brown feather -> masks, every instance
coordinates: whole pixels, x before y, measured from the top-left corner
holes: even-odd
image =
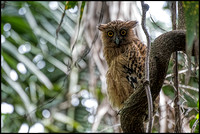
[[[98,28],[102,33],[102,40],[104,47],[103,52],[109,68],[108,69],[106,76],[107,86],[107,91],[109,99],[110,102],[113,108],[117,109],[121,109],[123,106],[123,104],[131,94],[135,91],[136,87],[142,83],[143,83],[144,74],[144,70],[146,50],[146,46],[134,35],[133,30],[137,23],[137,21],[126,21],[116,20],[105,24],[101,24]],[[112,31],[114,33],[112,37],[108,37],[108,31]],[[126,35],[121,35],[120,32],[122,29],[126,31]],[[119,46],[115,41],[117,37],[119,40]]]

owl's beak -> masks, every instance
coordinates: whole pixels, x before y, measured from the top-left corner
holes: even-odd
[[[118,37],[116,37],[115,40],[116,45],[119,45],[119,41],[120,42]]]

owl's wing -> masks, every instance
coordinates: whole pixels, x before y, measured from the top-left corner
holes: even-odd
[[[147,49],[145,44],[142,43],[139,39],[135,37],[133,41],[134,44],[138,47],[138,51],[139,51],[141,55],[145,56],[146,54],[146,49]]]
[[[124,52],[123,56],[127,63],[123,65],[124,71],[125,71],[127,75],[126,77],[129,82],[130,85],[135,89],[141,83],[143,83],[144,76],[145,60],[146,47],[145,45],[143,46],[143,44],[139,45],[139,47],[134,42],[133,44],[129,46],[125,53]],[[139,48],[140,46],[142,49]],[[144,47],[145,46],[145,49]]]
[[[125,100],[131,95],[134,90],[133,90],[126,77],[127,75],[127,73],[125,71],[123,66],[127,64],[127,62],[124,56],[123,55],[119,55],[113,59],[106,75],[107,81],[107,91],[109,98],[111,104],[114,109],[121,109]]]
[[[134,91],[140,84],[144,75],[144,58],[145,58],[140,52],[137,46],[133,43],[125,50],[125,52],[117,56],[112,60],[107,73],[107,88],[109,99],[111,103],[112,106],[121,109],[123,105],[124,101],[128,100],[127,99]]]

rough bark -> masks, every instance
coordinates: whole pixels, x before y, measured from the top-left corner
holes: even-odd
[[[185,41],[186,35],[185,31],[181,30],[174,30],[176,31],[171,31],[161,35],[161,36],[157,37],[151,47],[150,60],[150,86],[152,95],[152,99],[154,102],[157,96],[158,96],[164,81],[167,72],[169,60],[172,53],[178,51],[185,51]],[[144,87],[141,86],[132,94],[126,102],[126,104],[122,110],[121,108],[120,117],[121,125],[123,132],[145,132],[144,129],[143,123],[145,116],[146,113],[148,109],[148,104],[146,95]]]
[[[182,1],[178,1],[178,29],[186,29],[185,22],[185,18],[183,6]]]

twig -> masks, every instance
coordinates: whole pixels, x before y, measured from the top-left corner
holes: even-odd
[[[148,4],[144,4],[144,1],[141,1],[142,11],[142,27],[147,39],[147,50],[145,64],[145,82],[144,84],[147,96],[148,104],[148,113],[149,123],[147,129],[147,133],[151,133],[153,121],[152,119],[153,115],[153,108],[152,97],[150,89],[149,73],[149,58],[151,46],[150,45],[150,37],[147,31],[146,26],[146,12],[148,11],[149,7],[149,5]]]
[[[77,19],[76,29],[75,27],[76,31],[75,29],[75,34],[73,38],[72,38],[70,42],[71,50],[73,51],[78,39],[80,28],[81,22],[80,17],[81,19],[81,10],[82,0],[79,4],[78,2],[78,6],[80,11],[78,14],[78,19],[77,17],[78,21]]]
[[[192,128],[192,132],[190,133],[194,133],[196,127],[198,122],[199,122],[199,119],[197,119],[193,125]]]
[[[58,34],[61,28],[61,26],[63,22],[65,14],[66,8],[67,3],[66,2],[65,9],[64,8],[63,13],[61,19],[61,20],[57,29],[56,30],[56,35],[55,42],[57,45],[58,35]]]
[[[179,87],[182,88],[188,89],[191,90],[198,92],[199,92],[199,89],[191,86],[183,85],[179,84]]]
[[[119,124],[115,124],[115,125],[108,127],[107,127],[100,131],[97,132],[100,133],[101,133],[111,128],[118,127],[121,125]]]
[[[179,87],[182,88],[192,90],[198,92],[199,92],[199,88],[196,88],[191,86],[179,84]],[[172,86],[173,82],[170,81],[170,82],[167,80],[164,81],[164,86],[165,84],[168,85]]]
[[[163,31],[168,32],[168,31],[162,28],[158,25],[157,24],[152,17],[150,13],[150,18],[155,25],[160,29]]]
[[[78,61],[75,62],[75,66],[77,66],[79,61],[81,61],[81,59],[85,58],[85,57],[90,51],[98,38],[99,32],[98,30],[97,30],[94,38],[92,42],[92,44],[90,48],[86,47],[86,48],[80,58],[76,60]],[[101,13],[100,14],[98,25],[102,22],[103,18],[104,11],[106,2],[104,1],[102,1]]]
[[[186,69],[179,71],[178,74],[186,73],[188,70],[189,69]],[[166,78],[171,77],[174,75],[172,74],[168,74],[166,77]],[[196,68],[192,68],[191,71],[196,70],[194,69],[198,70],[200,68],[198,67]]]
[[[174,64],[173,69],[174,78],[173,82],[174,80],[174,85],[172,86],[176,89],[175,92],[175,101],[174,99],[175,106],[174,104],[175,110],[175,132],[177,133],[181,133],[181,123],[180,108],[180,104],[178,104],[179,102],[179,92],[178,77],[178,62],[177,51],[173,53],[173,60]],[[176,30],[176,1],[172,1],[171,10],[172,8],[172,26],[173,30]]]
[[[96,111],[95,120],[92,126],[92,132],[95,132],[97,129],[100,123],[104,116],[107,112],[109,110],[109,106],[106,99],[104,99],[102,103],[100,105],[97,112]],[[103,128],[102,133],[104,130]]]
[[[190,97],[195,101],[199,101],[194,97],[192,97],[194,96],[190,94],[192,93],[190,93],[183,88],[181,88],[182,90],[181,91]]]

